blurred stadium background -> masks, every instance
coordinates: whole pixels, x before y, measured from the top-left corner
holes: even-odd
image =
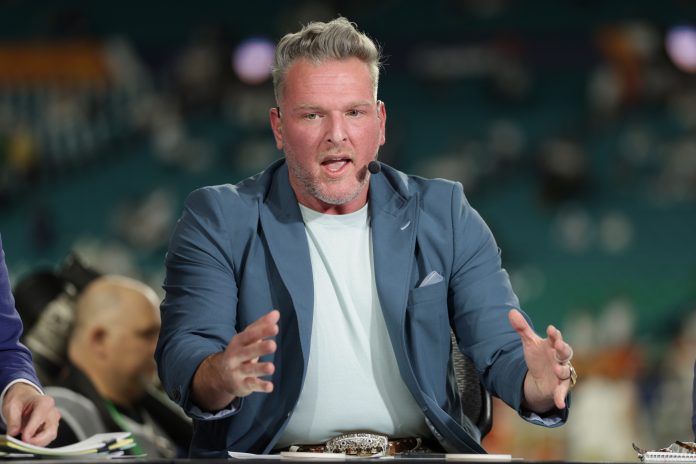
[[[691,440],[691,386],[696,348],[696,49],[696,2],[685,0],[582,1],[514,0],[351,1],[125,1],[117,2],[0,0],[0,229],[13,282],[40,268],[56,268],[73,249],[90,267],[137,277],[160,289],[167,240],[187,193],[199,186],[239,181],[279,157],[267,121],[267,109],[274,105],[268,72],[275,40],[309,21],[346,16],[380,43],[387,58],[379,88],[388,110],[387,141],[380,159],[410,173],[461,180],[469,198],[492,228],[523,306],[541,332],[548,322],[560,326],[574,345],[582,379],[574,397],[572,421],[558,430],[539,430],[523,424],[498,405],[488,448],[529,458],[618,460],[636,458],[630,443],[657,448],[678,440]]]

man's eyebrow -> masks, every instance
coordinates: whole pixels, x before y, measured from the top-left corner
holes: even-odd
[[[371,101],[358,101],[348,105],[348,108],[360,107],[369,106],[370,106],[374,103]]]
[[[291,108],[287,108],[287,112],[290,114],[296,114],[309,112],[312,113],[323,111],[319,106],[307,104],[301,104],[295,106]],[[280,116],[280,107],[277,107],[278,112]]]
[[[292,111],[318,111],[323,109],[319,106],[310,104],[301,104],[292,108]]]

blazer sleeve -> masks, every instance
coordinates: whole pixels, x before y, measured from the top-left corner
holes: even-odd
[[[21,319],[16,310],[9,279],[8,271],[5,261],[5,256],[0,237],[0,391],[4,390],[9,383],[21,379],[29,381],[37,386],[41,386],[33,366],[31,352],[19,341],[23,330]]]
[[[204,188],[193,192],[186,200],[183,213],[171,238],[166,258],[165,298],[161,305],[162,326],[155,355],[161,380],[169,396],[190,415],[202,419],[213,419],[220,416],[203,413],[190,400],[190,386],[197,367],[209,355],[224,350],[236,331],[237,288],[232,261],[226,248],[233,240],[225,226],[225,216],[220,206],[222,202],[219,191],[212,188]]]
[[[452,194],[452,217],[454,233],[454,259],[449,293],[450,305],[453,310],[452,322],[461,350],[472,358],[483,379],[484,384],[489,391],[517,409],[521,401],[522,381],[527,371],[519,337],[509,323],[507,314],[511,308],[519,308],[519,302],[513,291],[506,271],[502,268],[500,251],[491,232],[477,211],[473,209],[465,198],[461,184],[455,184]]]
[[[449,305],[453,310],[452,321],[460,349],[473,359],[486,388],[520,413],[525,420],[541,425],[554,426],[562,424],[567,418],[568,408],[562,411],[554,409],[543,417],[522,408],[523,383],[528,371],[520,338],[509,322],[508,313],[512,308],[521,310],[519,301],[512,288],[508,274],[502,266],[501,252],[490,230],[476,210],[468,203],[460,183],[456,183],[452,193],[452,217],[454,232],[454,258],[449,296]],[[522,313],[532,327],[530,317]]]

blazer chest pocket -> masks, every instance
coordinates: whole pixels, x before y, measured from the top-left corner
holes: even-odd
[[[445,280],[440,282],[422,287],[415,288],[410,291],[408,301],[408,306],[416,306],[422,303],[434,303],[440,300],[444,300],[446,297],[446,291],[447,289]]]

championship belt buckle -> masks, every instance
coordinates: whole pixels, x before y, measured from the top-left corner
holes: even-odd
[[[325,447],[327,452],[332,453],[343,453],[354,456],[386,456],[388,453],[388,440],[387,436],[369,433],[348,433],[332,438],[326,442]]]

